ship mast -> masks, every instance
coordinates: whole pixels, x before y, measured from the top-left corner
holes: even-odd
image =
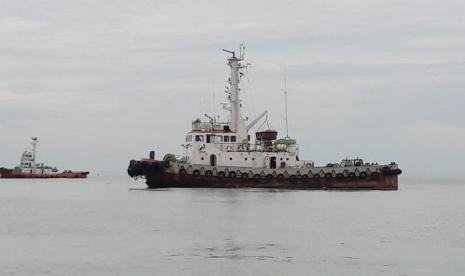
[[[36,158],[36,149],[38,141],[38,138],[37,137],[33,137],[31,138],[32,142],[31,141],[32,149],[32,160],[30,160],[35,162]]]
[[[231,131],[236,132],[241,141],[242,139],[247,138],[247,130],[241,111],[241,106],[239,94],[240,88],[239,89],[240,75],[240,70],[246,67],[239,62],[244,60],[244,53],[245,47],[241,44],[240,49],[239,57],[236,56],[235,52],[223,49],[223,51],[233,54],[231,55],[233,56],[228,58],[228,65],[231,69],[231,73],[230,77],[228,81],[230,85],[230,89],[225,92],[230,95],[228,97],[230,104],[230,106],[225,109],[230,111],[230,117],[231,123],[230,127]]]
[[[284,85],[285,103],[285,113],[286,131],[286,138],[289,138],[288,118],[288,108],[287,91],[287,76],[285,73],[284,80]]]

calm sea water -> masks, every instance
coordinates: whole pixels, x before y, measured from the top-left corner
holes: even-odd
[[[400,179],[400,190],[388,192],[372,191],[343,192],[339,191],[285,191],[250,189],[231,190],[223,189],[180,189],[146,190],[142,180],[135,182],[127,177],[115,178],[92,177],[85,180],[0,180],[0,275],[465,275],[465,182],[425,182]]]

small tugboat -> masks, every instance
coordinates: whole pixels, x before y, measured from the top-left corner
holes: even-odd
[[[38,141],[37,137],[31,138],[32,150],[23,152],[20,165],[15,167],[14,169],[0,168],[0,178],[86,178],[89,172],[81,171],[74,171],[66,170],[61,172],[55,167],[48,166],[41,163],[36,163],[36,149]]]
[[[229,120],[221,122],[213,116],[205,115],[208,121],[197,119],[192,122],[192,130],[187,133],[183,146],[184,154],[179,157],[172,154],[166,154],[162,160],[155,159],[155,152],[151,151],[149,157],[138,160],[131,160],[127,171],[130,177],[137,178],[144,177],[149,188],[180,187],[241,188],[313,189],[361,189],[398,190],[398,176],[401,172],[396,163],[392,162],[388,164],[366,163],[361,159],[345,159],[338,163],[332,163],[325,166],[315,166],[313,161],[300,159],[297,141],[287,136],[278,140],[278,133],[271,129],[255,132],[255,141],[251,141],[250,130],[267,115],[267,110],[250,123],[242,117],[239,82],[244,74],[243,69],[248,66],[241,63],[244,59],[244,47],[241,45],[238,57],[234,51],[222,50],[232,55],[227,59],[231,72],[226,91],[228,102],[222,107],[229,112]]]

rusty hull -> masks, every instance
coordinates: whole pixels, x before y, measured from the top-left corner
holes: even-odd
[[[300,189],[304,190],[315,189],[356,190],[398,190],[398,176],[402,171],[398,168],[396,164],[377,166],[377,170],[358,172],[358,168],[364,167],[352,167],[349,171],[343,168],[338,172],[345,171],[345,173],[336,173],[333,168],[327,167],[321,167],[313,168],[306,173],[302,170],[293,170],[289,169],[290,175],[286,169],[275,169],[261,172],[257,171],[248,173],[245,171],[224,170],[216,171],[216,167],[208,167],[206,171],[203,167],[196,167],[191,165],[181,164],[172,164],[168,161],[150,160],[143,159],[139,161],[131,160],[128,169],[129,176],[136,178],[142,177],[146,179],[146,184],[150,188],[186,187],[193,188],[260,188],[283,189]]]
[[[234,178],[228,177],[197,175],[182,175],[163,172],[157,173],[149,173],[145,175],[147,186],[151,188],[186,187],[193,188],[257,188],[288,189],[300,189],[304,190],[319,189],[352,190],[398,190],[398,175],[386,175],[368,176],[363,178],[357,177],[333,178],[309,178],[305,177],[295,178],[284,178],[280,179],[276,178],[244,178],[238,177]]]

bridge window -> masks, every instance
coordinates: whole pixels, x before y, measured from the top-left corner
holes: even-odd
[[[236,136],[231,136],[230,139],[231,142],[236,142]]]
[[[186,142],[191,142],[192,140],[192,135],[187,135],[186,138]]]
[[[226,135],[223,137],[223,142],[229,142],[229,139],[230,137]]]
[[[196,135],[195,137],[195,141],[198,142],[203,142],[204,138],[203,140],[203,135]]]
[[[221,143],[223,140],[223,136],[219,135],[216,136],[216,141],[217,143]]]

